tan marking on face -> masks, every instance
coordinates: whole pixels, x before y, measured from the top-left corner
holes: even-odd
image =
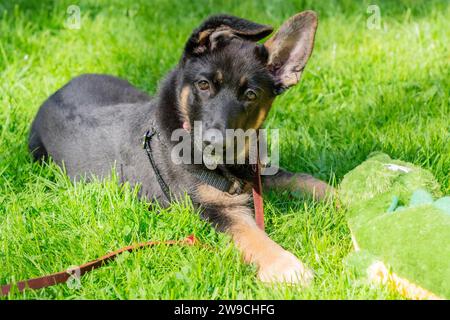
[[[242,76],[239,81],[239,86],[242,87],[246,86],[247,84],[247,80],[246,76]]]
[[[265,108],[261,108],[259,111],[259,112],[254,125],[254,129],[259,129],[264,121],[267,115],[267,110]]]
[[[221,70],[217,70],[215,75],[215,79],[218,83],[222,83],[223,81],[223,74]]]
[[[273,98],[266,103],[260,107],[258,114],[252,126],[253,129],[259,129],[265,120],[273,102]]]
[[[186,86],[182,88],[179,101],[179,109],[183,122],[185,122],[190,123],[189,114],[189,108],[188,101],[190,93],[190,86]]]

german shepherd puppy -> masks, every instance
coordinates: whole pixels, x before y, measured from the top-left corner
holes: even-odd
[[[276,96],[298,83],[312,51],[317,24],[317,15],[311,11],[305,11],[290,18],[281,27],[277,33],[263,44],[257,42],[272,33],[271,27],[228,15],[213,15],[195,29],[188,40],[178,65],[167,75],[155,97],[150,97],[127,82],[113,76],[89,74],[76,77],[46,100],[40,108],[32,125],[29,140],[29,148],[35,159],[50,157],[64,168],[71,178],[95,176],[106,177],[115,171],[121,181],[140,186],[140,194],[143,198],[166,205],[168,200],[160,185],[162,179],[174,197],[179,197],[187,193],[205,218],[219,230],[230,234],[246,261],[257,265],[259,279],[266,282],[286,282],[308,285],[314,274],[292,254],[274,242],[255,223],[250,193],[253,173],[250,165],[225,165],[215,171],[218,176],[234,179],[246,187],[243,192],[222,191],[192,174],[192,170],[209,171],[203,164],[174,164],[171,160],[171,149],[175,146],[170,134],[181,127],[189,136],[195,121],[201,121],[204,130],[212,128],[223,132],[227,129],[258,129],[262,125]],[[263,176],[263,188],[289,189],[314,194],[316,198],[322,198],[333,190],[327,184],[308,175],[288,172],[280,168],[274,176]],[[151,140],[152,154],[157,170],[152,166],[142,145],[142,136],[152,127],[157,133]],[[218,142],[208,136],[203,136],[206,144]]]

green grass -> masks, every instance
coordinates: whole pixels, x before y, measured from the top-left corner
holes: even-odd
[[[197,216],[188,201],[165,210],[147,211],[148,204],[136,200],[136,191],[112,181],[72,184],[56,165],[40,165],[32,162],[27,149],[27,137],[30,123],[41,103],[52,93],[74,76],[88,72],[107,73],[123,77],[149,93],[154,93],[160,80],[177,62],[190,31],[211,13],[226,12],[277,26],[288,17],[305,9],[315,9],[320,17],[315,49],[300,84],[276,100],[266,124],[269,128],[281,128],[281,164],[291,170],[307,172],[326,180],[341,181],[344,174],[362,162],[370,152],[377,150],[431,170],[441,184],[443,193],[450,194],[450,137],[449,78],[450,6],[447,1],[259,1],[79,1],[82,19],[80,31],[63,28],[67,8],[71,1],[12,1],[0,0],[0,285],[65,269],[70,266],[83,263],[125,245],[155,239],[180,239],[193,232],[210,248],[159,247],[121,256],[118,260],[83,277],[79,290],[61,285],[37,291],[10,294],[9,299],[112,299],[147,298],[236,299],[382,299],[399,298],[394,292],[359,281],[342,261],[352,249],[344,211],[334,209],[331,205],[295,200],[287,194],[271,194],[265,198],[268,232],[272,238],[294,253],[316,271],[314,285],[308,289],[283,286],[271,287],[263,285],[256,280],[254,267],[245,265],[228,237],[217,233]],[[379,31],[366,28],[367,6],[374,3],[380,6],[382,27]]]

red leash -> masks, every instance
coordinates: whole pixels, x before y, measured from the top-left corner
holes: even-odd
[[[26,289],[39,289],[67,282],[72,276],[81,277],[82,275],[100,267],[116,259],[123,252],[130,252],[145,248],[163,244],[166,245],[183,245],[192,246],[198,242],[194,235],[191,235],[182,240],[155,241],[151,241],[121,248],[97,259],[66,271],[63,271],[40,277],[17,282],[14,286],[17,287],[18,291],[22,292]],[[255,178],[253,190],[253,196],[255,211],[255,219],[258,226],[259,227],[264,230],[264,220],[263,203],[259,162],[255,167]],[[9,294],[12,288],[11,284],[1,286],[0,296],[4,296]]]
[[[262,191],[261,174],[260,169],[259,154],[258,156],[257,163],[254,167],[255,174],[254,183],[253,189],[252,189],[254,205],[255,213],[255,220],[258,227],[263,230],[265,229],[264,222],[264,213],[263,200]]]
[[[18,282],[15,285],[20,293],[26,289],[39,289],[67,282],[67,280],[75,275],[79,277],[86,273],[98,268],[117,258],[117,256],[124,252],[132,252],[144,248],[162,244],[169,245],[185,245],[192,246],[199,241],[192,235],[180,241],[168,240],[170,241],[151,241],[121,248],[97,259],[69,270],[56,273],[36,278],[34,278]],[[11,284],[1,286],[1,295],[7,295],[11,290]]]

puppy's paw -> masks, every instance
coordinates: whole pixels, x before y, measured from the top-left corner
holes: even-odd
[[[292,254],[287,251],[283,251],[281,254],[271,261],[261,266],[258,273],[258,278],[262,281],[268,283],[281,283],[298,284],[304,287],[308,287],[311,283],[313,279],[313,272]]]

